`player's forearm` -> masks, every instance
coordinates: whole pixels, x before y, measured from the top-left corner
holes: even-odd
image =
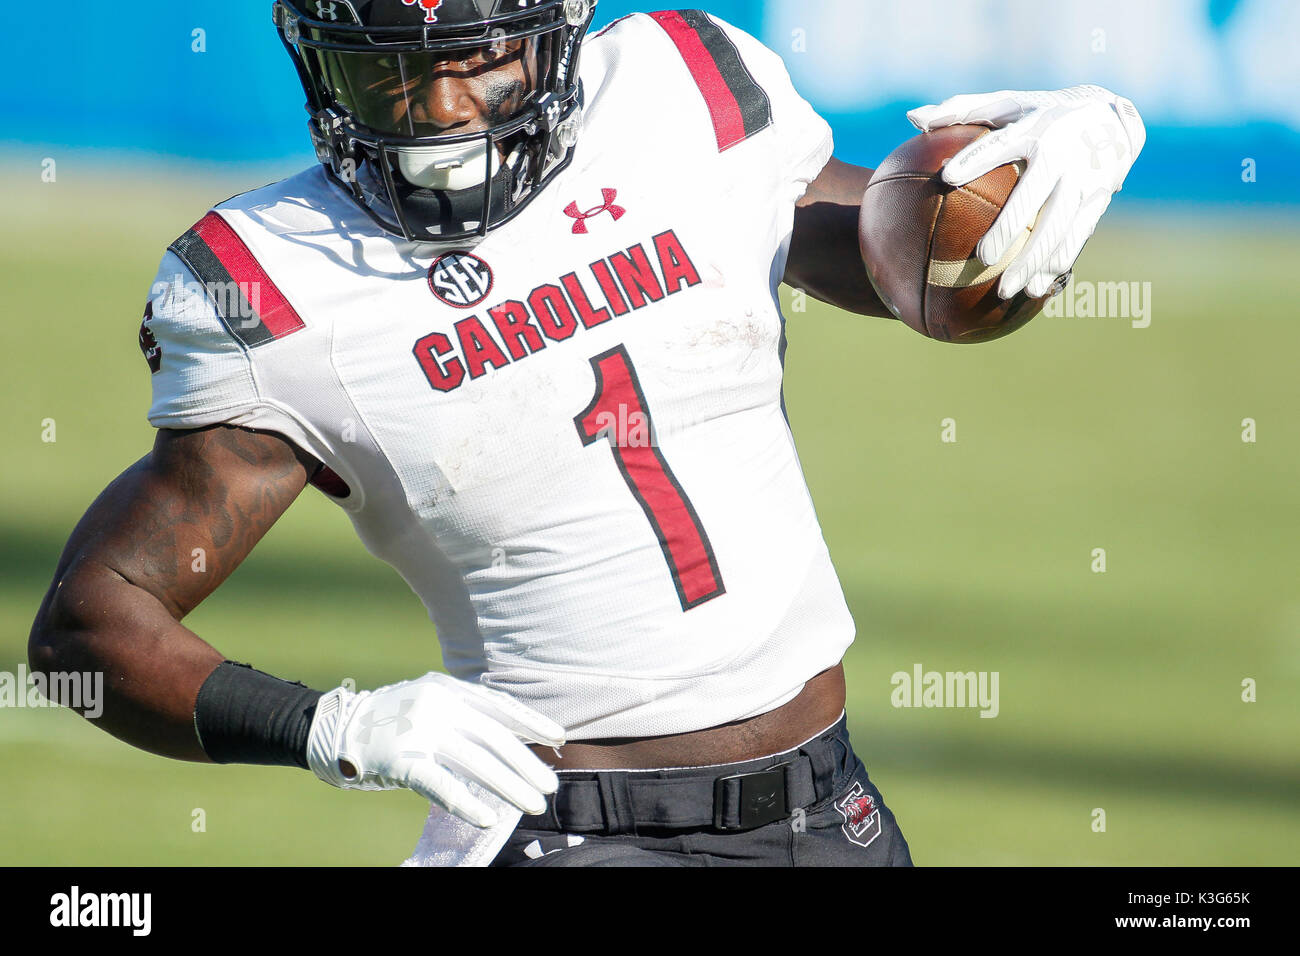
[[[819,300],[857,314],[884,317],[893,317],[876,293],[868,277],[859,244],[859,221],[862,199],[873,170],[848,164],[832,159],[797,205],[790,251],[784,281]]]
[[[194,706],[200,687],[224,656],[172,617],[155,596],[133,585],[104,565],[77,568],[55,582],[33,625],[29,641],[29,662],[33,673],[87,674],[102,698],[78,709],[102,729],[139,749],[178,759],[210,762],[195,733]]]

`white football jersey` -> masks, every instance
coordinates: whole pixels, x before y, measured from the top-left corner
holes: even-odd
[[[179,429],[226,423],[279,432],[325,463],[334,482],[320,485],[347,512],[366,548],[398,571],[427,607],[451,673],[509,693],[567,727],[571,740],[690,732],[766,712],[795,697],[809,678],[841,660],[855,630],[819,527],[782,405],[784,331],[777,291],[786,263],[795,204],[832,155],[831,129],[794,90],[780,58],[746,34],[695,11],[630,16],[585,41],[582,58],[583,128],[571,163],[519,216],[472,247],[448,252],[386,235],[320,166],[223,203],[168,249],[140,333],[153,379],[152,425]]]

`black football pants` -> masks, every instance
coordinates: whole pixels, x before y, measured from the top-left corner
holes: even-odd
[[[836,724],[796,749],[756,760],[699,768],[641,771],[560,771],[560,787],[543,815],[525,816],[491,866],[911,866],[910,851],[893,815],[851,747],[844,715]]]

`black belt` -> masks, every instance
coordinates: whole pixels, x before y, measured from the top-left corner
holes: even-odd
[[[638,827],[685,828],[711,827],[724,831],[747,831],[790,816],[795,809],[810,806],[832,795],[836,764],[842,757],[835,755],[832,740],[844,730],[844,719],[801,747],[776,755],[738,763],[668,770],[560,772],[560,789],[549,797],[545,813],[521,817],[521,829],[577,833],[634,833]]]

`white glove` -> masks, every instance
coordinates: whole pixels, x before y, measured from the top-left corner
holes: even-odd
[[[474,796],[463,781],[472,780],[530,815],[545,811],[546,796],[558,788],[557,775],[520,742],[520,738],[555,747],[564,745],[565,729],[503,693],[432,671],[423,677],[370,691],[352,692],[340,686],[319,700],[308,738],[308,766],[323,781],[344,789],[377,790],[408,788],[478,827],[491,827],[497,822],[496,812]]]
[[[963,149],[944,166],[943,179],[952,186],[963,185],[1002,165],[1025,159],[1028,167],[989,232],[981,240],[975,253],[986,266],[999,262],[1018,237],[1032,226],[1031,239],[1003,272],[998,295],[1009,299],[1025,288],[1031,297],[1043,296],[1058,278],[1068,273],[1145,143],[1145,127],[1132,101],[1090,84],[1058,91],[1015,92],[957,95],[939,104],[914,109],[906,115],[922,132],[957,124],[987,125],[995,130]]]

